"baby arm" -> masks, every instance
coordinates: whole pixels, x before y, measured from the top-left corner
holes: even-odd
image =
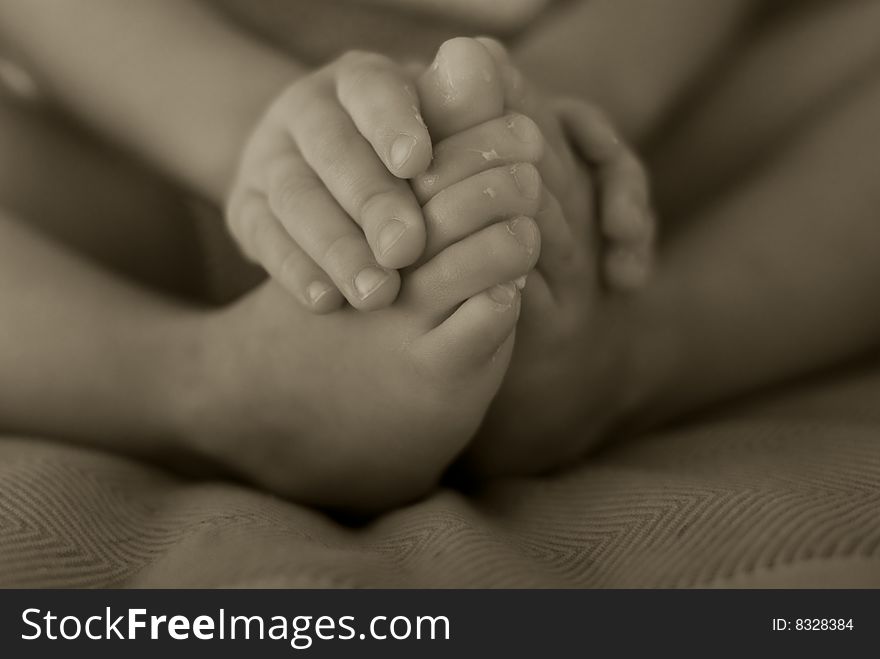
[[[49,93],[101,131],[150,160],[221,206],[228,202],[230,225],[246,254],[261,264],[308,308],[321,312],[340,306],[340,290],[357,309],[376,309],[394,300],[400,283],[395,269],[412,264],[424,247],[424,231],[418,206],[402,178],[425,169],[430,159],[430,140],[418,116],[417,102],[399,70],[384,58],[354,52],[314,72],[258,43],[198,2],[171,0],[151,2],[95,0],[57,5],[11,0],[0,5],[0,35]],[[244,144],[248,143],[231,196],[229,191]],[[301,217],[304,205],[317,215]]]
[[[51,436],[177,464],[194,453],[186,447],[187,421],[206,390],[201,355],[204,322],[198,310],[174,303],[124,281],[38,235],[10,216],[0,211],[0,392],[0,433],[20,433],[30,436]]]
[[[191,0],[88,0],[55,3],[8,0],[0,3],[0,40],[7,55],[20,61],[48,94],[100,132],[156,164],[168,174],[222,206],[239,155],[249,131],[264,108],[279,91],[307,70],[298,63],[282,56],[229,25],[203,3]]]
[[[704,210],[664,246],[656,278],[638,301],[619,310],[631,346],[633,394],[625,427],[638,429],[653,426],[705,405],[834,364],[876,348],[880,342],[880,312],[874,283],[880,278],[880,242],[878,238],[876,168],[880,140],[875,127],[880,104],[880,82],[876,76],[769,161],[749,182]]]
[[[649,429],[706,406],[832,364],[877,347],[880,340],[880,313],[871,284],[878,276],[876,157],[879,147],[873,127],[880,103],[880,84],[876,76],[798,133],[785,147],[702,211],[662,247],[655,275],[639,296],[613,298],[596,295],[586,279],[580,290],[595,300],[567,344],[565,355],[570,367],[535,369],[518,389],[517,356],[470,457],[479,470],[515,472],[538,470],[563,462],[565,448],[571,461],[603,438]],[[527,422],[550,421],[565,418],[552,432],[518,432]],[[526,289],[517,349],[521,348],[530,290]],[[537,436],[543,437],[540,446],[528,443]]]

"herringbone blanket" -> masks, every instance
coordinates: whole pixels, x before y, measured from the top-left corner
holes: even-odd
[[[499,482],[470,497],[445,489],[426,500],[358,527],[345,526],[321,513],[239,486],[217,482],[190,482],[129,459],[32,438],[0,438],[0,585],[8,587],[187,586],[545,587],[880,586],[880,370],[845,375],[832,383],[807,385],[658,434],[622,442],[561,475]]]

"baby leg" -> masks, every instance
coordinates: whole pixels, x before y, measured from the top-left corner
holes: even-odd
[[[201,265],[193,220],[178,193],[153,174],[87,133],[64,121],[38,103],[9,96],[0,88],[0,206],[18,217],[26,218],[30,226],[111,269],[150,286],[174,293],[189,296],[201,293]]]
[[[508,114],[467,129],[460,115],[468,108],[484,108],[469,118],[482,119],[489,113],[479,96],[487,89],[496,94],[505,94],[504,84],[497,84],[499,63],[483,43],[457,39],[446,46],[448,51],[468,49],[469,57],[455,60],[447,53],[423,78],[422,109],[436,126],[461,129],[436,144],[434,161],[427,172],[412,182],[424,209],[428,238],[427,255],[479,229],[487,216],[503,216],[515,212],[535,218],[541,232],[541,256],[536,270],[530,274],[525,287],[513,359],[503,385],[491,407],[475,444],[468,449],[469,459],[481,472],[499,473],[541,470],[570,458],[584,448],[584,436],[574,437],[565,434],[586,411],[575,392],[587,391],[596,386],[578,363],[599,346],[589,339],[596,305],[601,297],[590,173],[570,157],[571,171],[564,172],[567,160],[548,148],[536,124],[522,114]],[[457,72],[445,72],[451,60],[462,66],[496,66],[496,74],[487,82],[471,72],[460,75],[468,84],[454,94],[446,93]],[[550,173],[565,201],[565,207],[542,180],[539,169]]]
[[[212,320],[206,358],[212,383],[217,387],[193,431],[198,452],[276,493],[307,503],[364,512],[401,504],[427,493],[475,433],[508,368],[521,294],[511,282],[529,273],[538,255],[539,235],[533,220],[493,223],[455,243],[404,275],[400,298],[391,307],[366,314],[349,309],[325,316],[316,316],[287,301],[280,286],[271,281]]]

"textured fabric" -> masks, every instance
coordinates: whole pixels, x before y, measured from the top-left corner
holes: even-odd
[[[426,500],[357,528],[347,527],[322,514],[234,484],[189,482],[131,460],[36,439],[0,438],[0,586],[222,586],[531,587],[880,586],[880,369],[775,395],[666,432],[621,443],[557,476],[499,482],[470,497],[444,489]]]

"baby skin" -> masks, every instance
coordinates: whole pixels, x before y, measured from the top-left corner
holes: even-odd
[[[435,147],[431,167],[411,183],[424,215],[424,249],[416,264],[404,270],[395,304],[364,314],[351,307],[322,317],[291,301],[282,282],[271,281],[209,322],[206,363],[213,371],[214,393],[197,430],[198,450],[279,494],[318,505],[367,511],[395,505],[426,493],[464,449],[478,469],[492,473],[543,469],[576,452],[570,446],[546,452],[541,432],[568,428],[581,402],[573,395],[574,404],[545,410],[535,388],[573,382],[571,361],[565,353],[583,339],[599,280],[592,220],[590,177],[570,149],[547,146],[541,132],[562,135],[561,122],[540,126],[517,112],[506,112],[508,106],[539,108],[521,81],[510,81],[511,68],[496,45],[462,39],[444,44],[434,65],[418,79],[419,99]],[[519,295],[544,242],[539,270],[529,276],[527,296]],[[516,334],[527,333],[515,350],[518,363],[508,372]],[[586,118],[584,135],[597,138],[595,117]],[[525,403],[528,429],[515,408]],[[627,186],[610,185],[612,200]],[[259,438],[242,451],[242,437]],[[256,213],[271,204],[251,201]],[[587,138],[584,151],[598,150]],[[482,425],[476,444],[467,447]],[[305,213],[306,201],[296,200]]]
[[[487,39],[457,39],[444,45],[430,71],[418,80],[422,110],[436,144],[432,166],[412,183],[424,211],[430,244],[432,235],[448,231],[441,218],[433,217],[434,205],[460,196],[448,173],[485,180],[483,205],[508,203],[509,190],[495,182],[495,166],[515,148],[517,130],[501,131],[497,112],[507,127],[539,127],[545,142],[534,173],[544,179],[529,210],[541,231],[542,254],[524,289],[514,352],[507,374],[485,417],[477,437],[465,450],[464,464],[480,475],[537,473],[567,463],[583,454],[611,424],[619,407],[625,406],[625,359],[615,347],[609,306],[627,304],[622,291],[638,288],[648,273],[654,232],[644,168],[598,111],[581,103],[543,98],[517,73],[500,43]],[[468,128],[476,119],[487,122],[476,128]],[[494,124],[500,127],[493,133],[484,130]],[[536,126],[519,112],[537,119]]]
[[[520,287],[538,260],[542,240],[535,220],[541,196],[541,180],[535,166],[542,157],[543,143],[536,125],[524,116],[501,116],[500,99],[488,114],[476,104],[448,111],[446,124],[435,125],[439,135],[456,125],[464,131],[450,136],[439,152],[454,153],[456,144],[484,145],[498,155],[492,160],[438,156],[430,170],[437,192],[425,206],[425,248],[417,263],[403,270],[399,294],[393,305],[364,313],[350,306],[325,316],[295,302],[281,283],[272,279],[237,304],[214,315],[207,324],[204,362],[213,390],[193,431],[198,451],[268,489],[301,502],[368,513],[402,503],[427,493],[475,435],[509,365],[521,303]]]
[[[535,117],[548,143],[538,167],[545,181],[535,217],[542,235],[542,254],[525,287],[514,352],[508,372],[487,413],[477,437],[468,447],[462,463],[480,476],[539,473],[566,464],[581,456],[609,431],[625,410],[632,385],[628,376],[628,351],[619,349],[614,320],[631,299],[621,292],[639,289],[649,271],[655,234],[645,168],[603,115],[594,108],[572,100],[544,98],[515,70],[502,45],[490,39],[478,40],[492,56],[500,84],[484,84],[481,94],[504,98],[504,106]]]
[[[520,310],[520,292],[512,282],[529,273],[537,259],[540,237],[534,221],[524,218],[497,222],[448,247],[405,275],[405,286],[394,306],[367,314],[348,308],[327,316],[315,315],[290,301],[287,291],[271,280],[233,306],[216,314],[207,322],[204,363],[212,394],[191,433],[199,452],[272,491],[304,503],[367,512],[400,504],[428,492],[475,433],[506,371],[512,351],[514,330]]]

